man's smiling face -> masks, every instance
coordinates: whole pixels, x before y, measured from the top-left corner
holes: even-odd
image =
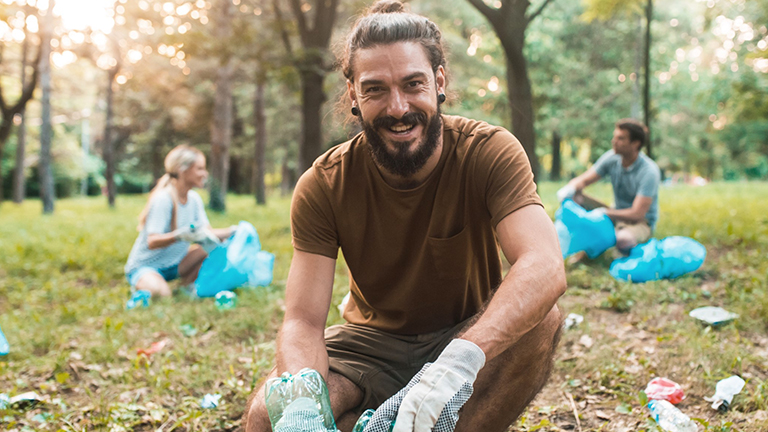
[[[377,164],[393,174],[403,177],[410,177],[425,165],[438,146],[441,135],[441,122],[437,94],[445,89],[445,73],[441,65],[435,74],[432,69],[424,48],[417,42],[398,42],[359,50],[355,54],[354,62],[355,78],[354,83],[348,81],[348,89],[354,105],[360,109],[360,120]]]

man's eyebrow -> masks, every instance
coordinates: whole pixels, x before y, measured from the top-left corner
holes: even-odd
[[[403,78],[402,81],[409,81],[418,78],[425,79],[427,78],[427,74],[423,72],[415,72]]]
[[[414,72],[404,77],[399,81],[404,82],[419,78],[422,79],[427,79],[428,75],[424,72]],[[381,85],[385,83],[384,80],[374,79],[363,79],[359,82],[361,86],[374,85]]]
[[[380,85],[384,83],[384,81],[383,80],[371,79],[365,79],[360,81],[360,85],[362,86],[371,85]]]

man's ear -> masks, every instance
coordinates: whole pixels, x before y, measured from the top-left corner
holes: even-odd
[[[446,88],[447,82],[446,75],[444,67],[441,64],[437,69],[435,73],[435,80],[438,93],[446,93]]]
[[[356,106],[356,91],[355,93],[354,83],[349,80],[346,81],[348,95],[354,106],[355,104]]]

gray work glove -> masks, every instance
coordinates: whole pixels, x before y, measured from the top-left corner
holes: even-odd
[[[445,349],[434,363],[425,365],[406,387],[385,402],[377,409],[364,432],[389,432],[392,420],[395,420],[393,432],[453,432],[459,417],[458,413],[460,409],[472,395],[473,389],[472,385],[480,369],[484,366],[485,356],[481,349],[471,342],[456,338]]]

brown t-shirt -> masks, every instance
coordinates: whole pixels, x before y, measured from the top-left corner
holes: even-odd
[[[390,187],[383,179],[371,156],[363,133],[333,148],[317,159],[311,168],[302,175],[294,192],[291,210],[293,246],[297,250],[336,258],[340,247],[349,269],[351,297],[343,316],[348,322],[372,327],[395,334],[423,334],[452,326],[476,314],[502,279],[500,258],[494,230],[500,220],[523,206],[541,203],[526,154],[517,139],[505,129],[482,122],[454,116],[443,116],[443,147],[440,161],[425,182],[412,190],[400,190]]]

